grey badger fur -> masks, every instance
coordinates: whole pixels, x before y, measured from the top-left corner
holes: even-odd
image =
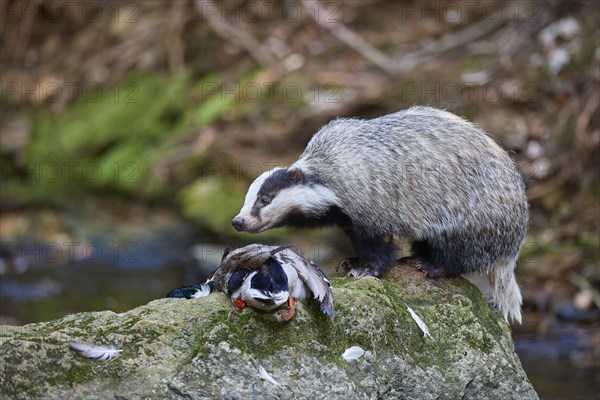
[[[258,232],[278,226],[315,227],[334,224],[341,227],[353,243],[357,256],[352,273],[356,277],[371,275],[380,276],[395,260],[394,234],[408,238],[419,266],[428,276],[487,275],[491,289],[491,302],[504,318],[520,322],[522,297],[514,275],[515,264],[528,224],[528,207],[523,180],[507,153],[483,131],[471,123],[448,112],[428,107],[416,106],[409,109],[370,120],[338,118],[322,128],[315,134],[298,160],[287,168],[276,168],[261,175],[250,186],[243,207],[232,223],[238,231]]]

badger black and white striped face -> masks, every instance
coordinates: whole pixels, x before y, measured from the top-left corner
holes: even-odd
[[[252,183],[246,195],[244,204],[238,215],[233,219],[232,224],[236,230],[252,233],[257,233],[275,227],[286,225],[292,216],[317,217],[327,211],[329,207],[337,204],[337,198],[331,190],[317,183],[313,180],[298,167],[276,168],[261,175]]]

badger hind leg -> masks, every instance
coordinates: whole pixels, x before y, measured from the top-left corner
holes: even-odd
[[[413,253],[410,259],[416,259],[416,268],[425,273],[426,276],[433,278],[447,276],[457,276],[464,272],[463,268],[456,251],[449,246],[443,243],[436,242],[429,240],[424,240],[420,241],[416,241],[412,243],[412,249]]]
[[[487,251],[490,247],[482,240],[467,243],[454,240],[439,241],[435,240],[413,242],[413,258],[417,258],[417,268],[425,272],[426,276],[430,277],[463,275],[478,287],[491,304],[494,309],[499,312],[507,322],[511,319],[515,322],[521,323],[521,312],[522,296],[518,285],[515,279],[514,271],[518,254],[509,256]],[[487,282],[477,278],[487,276]],[[460,243],[460,245],[453,247],[453,243]]]
[[[433,278],[448,276],[448,275],[444,267],[434,265],[425,259],[421,258],[417,259],[416,268],[424,273],[426,277]]]

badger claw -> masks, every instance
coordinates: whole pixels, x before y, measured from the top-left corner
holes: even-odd
[[[376,278],[381,275],[379,269],[374,266],[370,263],[363,264],[359,262],[358,258],[347,258],[342,260],[337,264],[336,269],[336,273],[341,269],[346,271],[345,277],[353,277],[356,279],[361,279],[367,277],[372,277]]]
[[[355,267],[358,263],[358,259],[354,257],[350,257],[350,258],[343,259],[339,262],[335,268],[336,273],[337,271],[338,273],[340,269],[346,270],[344,271],[349,271]]]
[[[441,277],[447,275],[443,267],[439,267],[423,259],[419,259],[416,264],[416,268],[424,273],[426,277],[433,278]]]
[[[352,268],[346,275],[346,277],[354,277],[356,280],[365,278],[369,277],[371,278],[378,279],[379,273],[375,270],[371,268]]]
[[[356,280],[368,277],[376,278],[381,275],[380,269],[379,269],[372,263],[361,263],[358,258],[347,258],[340,261],[336,267],[336,272],[343,268],[346,272],[345,277],[354,277]]]

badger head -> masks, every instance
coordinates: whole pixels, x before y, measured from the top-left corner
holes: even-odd
[[[320,184],[309,174],[296,166],[288,168],[276,168],[261,175],[252,183],[246,195],[244,204],[238,215],[231,221],[236,230],[252,233],[257,233],[271,228],[285,225],[295,220],[306,218],[317,218],[327,212],[329,208],[337,204],[337,198],[331,190]]]

